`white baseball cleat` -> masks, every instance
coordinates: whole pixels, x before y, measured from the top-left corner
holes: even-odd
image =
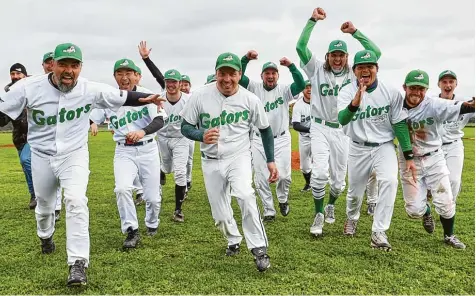
[[[321,213],[317,213],[313,222],[313,223],[310,228],[310,233],[316,236],[322,236],[323,234],[324,216],[325,215]]]
[[[333,224],[335,221],[335,209],[334,205],[329,204],[327,205],[326,205],[324,209],[325,215],[325,222],[329,224]]]
[[[392,248],[385,233],[386,232],[372,232],[371,239],[371,247],[374,248],[383,250],[387,251],[391,251]]]
[[[344,235],[349,236],[354,236],[356,232],[357,222],[358,221],[349,220],[351,219],[346,219],[344,226]]]

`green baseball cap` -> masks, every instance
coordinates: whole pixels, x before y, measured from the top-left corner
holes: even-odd
[[[54,58],[56,61],[64,59],[73,59],[82,62],[82,53],[81,49],[77,46],[71,43],[64,43],[56,46],[54,53]]]
[[[47,52],[49,53],[45,53],[43,56],[43,62],[44,62],[49,59],[52,58],[50,59],[54,58],[54,53],[52,52]]]
[[[219,55],[216,61],[215,71],[223,67],[229,67],[237,71],[241,71],[242,69],[241,61],[239,57],[235,54],[228,52]]]
[[[136,65],[136,72],[141,75],[142,73],[141,69]]]
[[[133,61],[129,59],[125,58],[124,58],[115,62],[114,69],[114,74],[117,70],[122,69],[128,69],[132,70],[136,72],[139,72],[137,67]]]
[[[180,81],[182,80],[182,76],[181,76],[180,72],[174,69],[172,69],[167,71],[166,71],[164,75],[164,80],[171,80]]]
[[[305,82],[305,86],[310,86],[311,85],[310,80],[306,80]]]
[[[455,73],[453,71],[449,70],[447,70],[443,71],[443,72],[439,74],[438,81],[439,81],[444,77],[448,76],[453,78],[456,79],[457,79],[457,77]]]
[[[345,53],[349,53],[347,51],[347,47],[346,42],[345,42],[341,40],[333,40],[329,45],[328,49],[328,53],[334,52],[336,51],[340,51]]]
[[[276,69],[274,70],[278,71],[278,68],[276,64],[272,62],[268,62],[264,64],[262,68],[262,72],[263,72],[267,69]]]
[[[211,74],[207,76],[206,84],[212,83],[212,82],[216,81],[216,76],[215,74]]]
[[[357,52],[354,57],[354,61],[353,65],[366,64],[378,64],[378,60],[377,56],[374,51],[368,50],[363,50],[358,52]]]
[[[407,74],[406,78],[405,79],[405,86],[421,86],[427,88],[429,88],[429,77],[427,73],[425,71],[417,69],[418,70],[413,70]]]
[[[189,76],[187,75],[182,75],[181,78],[182,81],[186,81],[190,83],[191,85],[191,81]]]

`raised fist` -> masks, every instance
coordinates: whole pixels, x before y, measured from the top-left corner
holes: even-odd
[[[258,53],[254,50],[249,50],[246,55],[246,58],[249,60],[257,60],[258,56]]]
[[[280,65],[288,67],[293,63],[286,57],[283,57],[283,58],[279,60],[280,64]]]
[[[341,27],[341,31],[344,33],[348,33],[351,34],[355,33],[356,29],[352,22],[348,21],[348,22],[343,23]]]
[[[314,9],[311,17],[316,20],[324,20],[326,17],[326,12],[321,8],[319,7]]]

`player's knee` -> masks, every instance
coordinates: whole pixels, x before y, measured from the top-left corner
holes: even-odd
[[[451,202],[441,206],[436,206],[435,209],[438,214],[439,215],[445,219],[449,219],[453,217],[455,214],[455,204]]]
[[[70,195],[65,192],[64,203],[65,203],[65,207],[68,213],[75,214],[82,214],[87,213],[88,208],[87,206],[87,202],[88,200],[86,196],[74,196]]]
[[[129,186],[116,186],[116,188],[114,190],[115,193],[118,198],[125,196],[132,195],[132,188]]]
[[[408,203],[406,204],[405,205],[405,209],[408,216],[413,219],[417,219],[422,218],[426,211],[426,204],[423,204],[423,206],[419,206],[413,203]]]

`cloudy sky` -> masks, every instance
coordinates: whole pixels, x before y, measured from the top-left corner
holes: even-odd
[[[116,85],[111,73],[115,60],[125,57],[133,59],[143,70],[143,85],[153,90],[159,90],[158,85],[147,70],[138,53],[137,46],[141,40],[146,40],[152,49],[151,58],[162,71],[173,68],[190,76],[194,87],[204,84],[207,75],[214,72],[215,59],[221,52],[230,51],[242,56],[250,49],[258,50],[259,60],[249,64],[247,75],[252,79],[258,80],[261,66],[265,61],[277,61],[285,55],[297,64],[299,59],[294,47],[302,29],[316,6],[324,7],[328,18],[316,25],[309,46],[319,57],[323,57],[330,41],[339,38],[348,42],[350,57],[362,46],[349,35],[340,32],[340,24],[349,20],[380,47],[383,53],[380,63],[379,78],[400,88],[406,74],[412,69],[419,68],[429,72],[432,93],[436,92],[437,76],[443,70],[450,69],[456,72],[459,78],[457,93],[468,96],[474,96],[475,68],[475,15],[474,0],[404,0],[394,1],[372,0],[351,1],[347,0],[299,1],[280,0],[254,1],[250,0],[228,1],[222,0],[184,1],[138,0],[134,1],[112,0],[87,0],[75,1],[53,0],[16,0],[4,5],[0,12],[0,22],[3,42],[0,48],[0,82],[2,86],[9,82],[9,67],[16,62],[24,64],[30,74],[42,74],[41,61],[43,53],[53,50],[58,43],[73,42],[82,48],[84,57],[83,76],[89,79]],[[283,67],[280,82],[291,83],[291,74]]]

